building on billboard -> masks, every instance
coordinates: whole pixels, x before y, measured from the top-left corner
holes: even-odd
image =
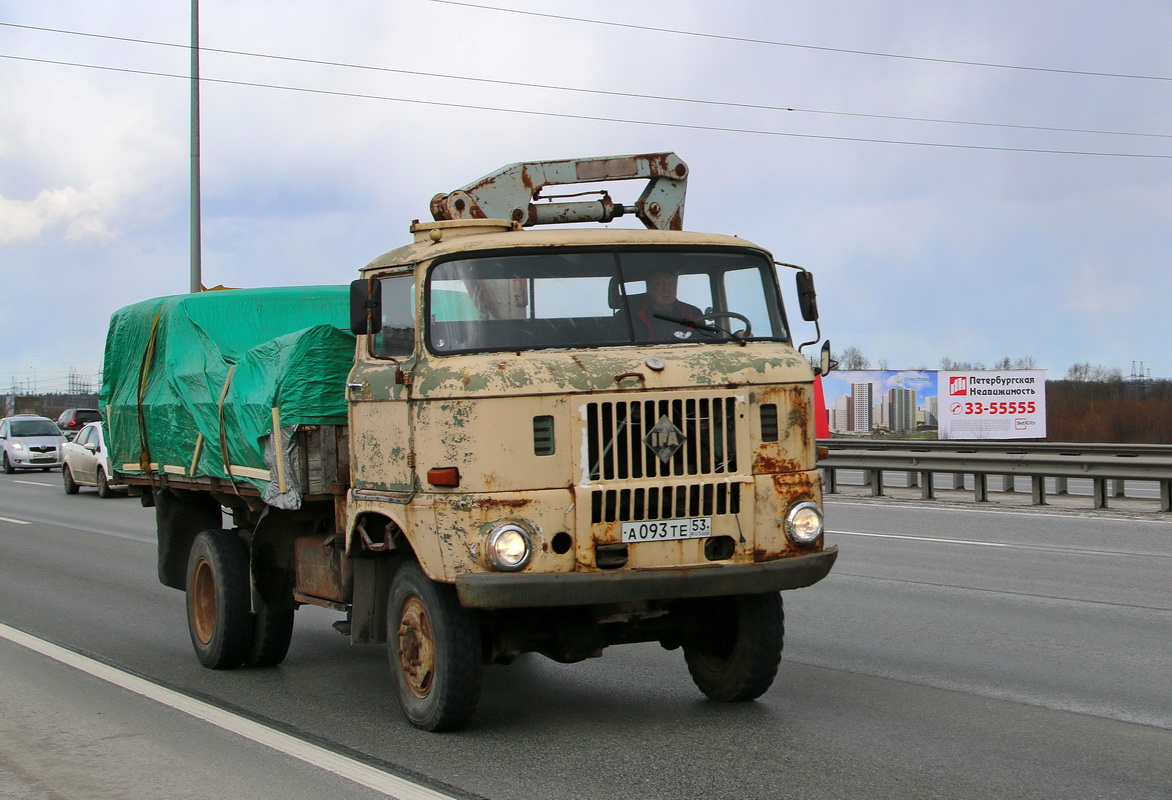
[[[832,406],[830,424],[831,431],[850,431],[850,398],[846,396],[840,396],[835,398]]]
[[[872,429],[872,384],[868,382],[851,384],[851,416],[849,430],[854,433],[869,433]]]
[[[907,432],[914,431],[918,427],[917,420],[917,397],[914,389],[894,388],[889,390],[887,398],[888,428],[893,432]]]
[[[939,414],[938,412],[939,398],[935,396],[925,398],[923,409],[923,426],[930,428],[937,428],[939,423]]]

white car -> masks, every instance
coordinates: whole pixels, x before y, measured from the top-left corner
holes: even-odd
[[[104,438],[103,423],[93,422],[84,426],[73,440],[62,445],[64,463],[62,469],[64,491],[68,494],[76,494],[81,486],[95,486],[100,497],[105,498],[110,496],[117,490],[125,489],[124,486],[111,480],[112,471]]]
[[[65,438],[52,420],[32,414],[21,414],[0,420],[0,459],[5,473],[11,474],[19,470],[39,469],[46,472],[62,465],[62,448]]]

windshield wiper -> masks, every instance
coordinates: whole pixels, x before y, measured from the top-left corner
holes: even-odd
[[[727,336],[727,333],[722,329],[716,326],[703,323],[698,320],[693,320],[685,318],[657,313],[652,313],[653,317],[676,323],[688,328],[706,332],[714,335]]]

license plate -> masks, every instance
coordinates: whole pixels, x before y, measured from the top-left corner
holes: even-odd
[[[707,517],[654,520],[622,523],[621,537],[623,543],[634,543],[656,541],[669,541],[706,538],[712,536],[712,519]]]
[[[52,462],[56,461],[56,457],[51,455],[47,456],[32,456],[31,461],[35,463],[40,462]]]

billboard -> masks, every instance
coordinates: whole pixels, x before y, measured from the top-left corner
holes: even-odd
[[[828,427],[831,437],[958,439],[995,439],[1044,438],[1046,434],[1045,373],[1041,370],[975,371],[921,371],[833,371],[822,379]]]

